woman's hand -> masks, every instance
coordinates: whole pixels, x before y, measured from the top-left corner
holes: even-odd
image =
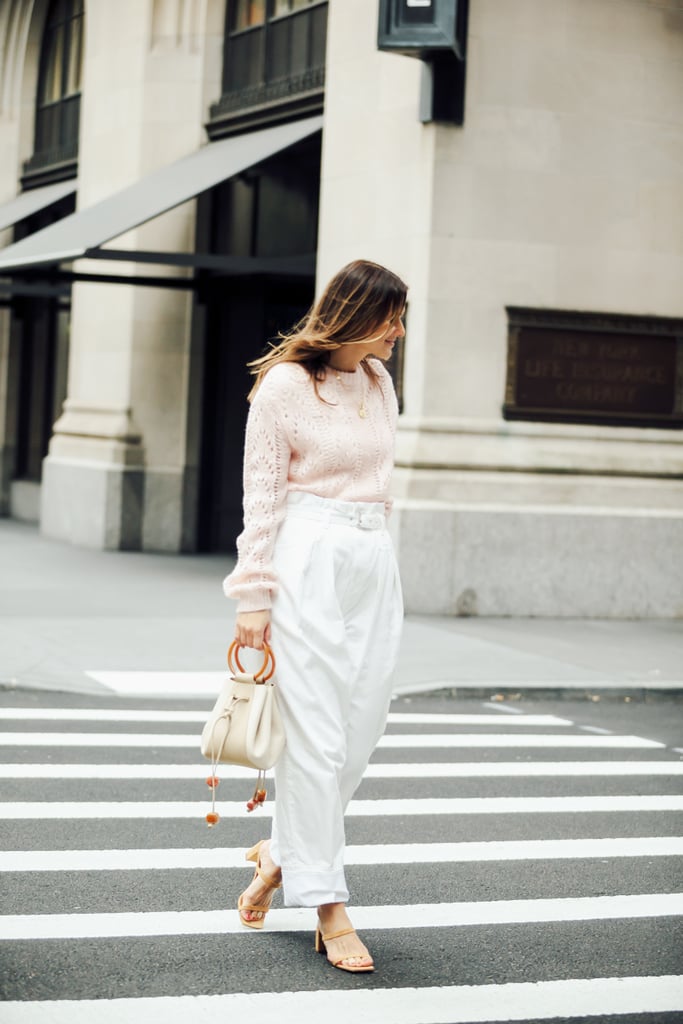
[[[269,609],[252,612],[245,612],[238,614],[236,619],[235,638],[241,646],[262,650],[265,642],[270,644],[271,628],[271,614]]]

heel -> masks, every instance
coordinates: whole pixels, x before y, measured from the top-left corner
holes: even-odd
[[[238,902],[238,909],[241,923],[247,927],[258,929],[262,929],[266,915],[270,908],[272,900],[272,892],[267,893],[263,896],[264,901],[261,905],[249,904],[245,902],[246,889],[240,896]],[[256,864],[253,880],[260,879],[268,889],[273,891],[280,888],[282,883],[266,873],[261,866],[261,849],[265,840],[259,840],[245,855],[245,859]],[[242,911],[258,912],[262,916],[258,918],[248,919],[244,918]]]
[[[264,841],[265,840],[259,840],[245,855],[245,860],[251,862],[258,863],[259,856],[261,847]]]
[[[316,927],[315,938],[315,950],[317,953],[326,954],[326,949],[320,929]]]

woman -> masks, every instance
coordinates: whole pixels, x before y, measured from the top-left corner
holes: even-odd
[[[398,569],[385,525],[398,409],[391,378],[383,365],[404,333],[402,320],[407,288],[395,274],[377,264],[357,259],[337,273],[305,319],[271,351],[251,364],[255,377],[246,432],[244,472],[244,529],[238,540],[238,563],[223,585],[226,595],[239,600],[235,637],[241,645],[258,649],[272,641],[277,661],[278,694],[288,742],[275,770],[276,800],[271,839],[262,841],[246,856],[257,863],[254,879],[237,904],[243,925],[261,929],[275,889],[284,884],[285,905],[318,907],[316,946],[336,968],[354,972],[373,970],[373,960],[351,925],[345,905],[349,897],[344,874],[344,813],[385,725],[403,616]]]

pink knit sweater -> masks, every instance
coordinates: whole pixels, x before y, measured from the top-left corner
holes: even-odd
[[[226,596],[239,600],[238,612],[269,609],[278,586],[271,562],[277,532],[285,512],[288,491],[303,491],[323,497],[349,501],[384,502],[389,509],[388,491],[393,463],[398,406],[391,378],[380,361],[371,362],[379,377],[376,387],[361,367],[351,373],[327,369],[326,378],[318,386],[323,402],[316,396],[310,375],[298,363],[279,363],[268,372],[251,404],[246,428],[244,464],[244,528],[237,540],[238,563],[223,585]],[[359,414],[362,405],[366,414],[364,418]]]

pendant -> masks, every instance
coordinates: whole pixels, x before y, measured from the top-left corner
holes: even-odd
[[[365,406],[363,401],[359,409],[359,414],[360,418],[365,419],[366,417],[366,411]]]

